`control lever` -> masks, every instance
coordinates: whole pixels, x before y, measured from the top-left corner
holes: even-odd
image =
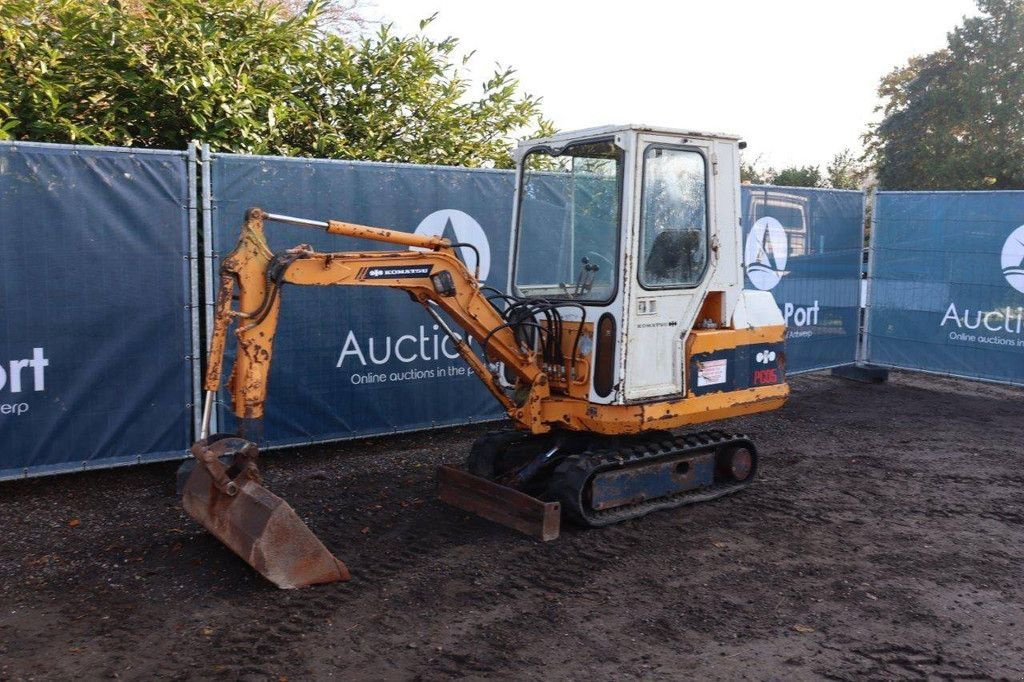
[[[588,257],[584,256],[581,261],[582,266],[576,283],[574,295],[579,295],[590,291],[597,273],[600,268],[596,263],[592,263]]]

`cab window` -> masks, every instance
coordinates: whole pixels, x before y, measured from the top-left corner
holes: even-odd
[[[624,152],[609,139],[574,144],[563,149],[535,148],[524,157],[521,172],[517,242],[514,269],[514,291],[516,295],[593,302],[603,302],[613,299],[616,289]]]
[[[704,156],[697,151],[650,146],[644,152],[641,215],[641,254],[639,275],[640,283],[646,288],[674,288],[694,286],[700,282],[706,269],[708,257],[707,168]]]

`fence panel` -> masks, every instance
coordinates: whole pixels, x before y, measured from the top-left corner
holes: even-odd
[[[879,192],[876,197],[872,223],[871,271],[866,332],[866,356],[874,364],[1024,385],[1024,191],[993,192]]]
[[[0,479],[179,457],[192,438],[198,364],[191,361],[198,350],[196,185],[190,153],[4,142],[0,146],[0,242],[5,264],[0,279],[0,416]],[[1024,192],[879,193],[876,199],[865,357],[875,364],[1021,384],[1024,376]],[[285,291],[267,414],[267,445],[299,444],[498,418],[503,414],[431,321],[399,292],[372,289],[288,287]],[[506,285],[513,176],[509,172],[420,166],[209,154],[204,179],[204,245],[210,284],[219,256],[232,248],[246,207],[258,205],[273,212],[392,226],[470,241],[480,249],[486,282],[501,289]],[[847,364],[857,357],[863,193],[745,185],[742,190],[746,286],[773,292],[787,320],[791,374]],[[274,223],[268,232],[274,250],[304,242],[324,250],[364,249],[365,243]],[[216,410],[221,430],[234,430],[223,399]]]
[[[276,446],[332,440],[500,418],[504,413],[466,366],[431,318],[400,291],[355,287],[285,287],[269,382],[271,395],[265,416],[265,444]],[[215,154],[211,156],[211,266],[216,269],[218,257],[233,248],[246,208],[257,205],[270,212],[314,219],[334,218],[359,223],[448,236],[477,246],[481,253],[481,274],[489,285],[505,288],[514,175],[508,172],[422,166]],[[379,249],[389,247],[271,222],[267,230],[271,249],[278,250],[304,242],[326,251]],[[223,394],[217,409],[218,429],[233,432],[235,424]],[[227,364],[234,358],[234,346],[228,348]],[[207,304],[212,306],[214,292],[208,291]]]
[[[853,363],[857,356],[860,318],[861,265],[863,245],[863,192],[748,185],[742,187],[742,213],[745,230],[744,255],[747,289],[771,290],[787,322],[787,371],[791,374],[828,368]]]
[[[0,143],[0,248],[4,266],[0,272],[0,460],[0,479],[114,466],[183,456],[192,431],[194,316],[190,253],[190,174],[187,153],[24,143]]]

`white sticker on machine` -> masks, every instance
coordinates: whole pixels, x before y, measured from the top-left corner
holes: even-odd
[[[701,387],[725,383],[727,376],[727,359],[716,359],[698,363],[697,387]]]

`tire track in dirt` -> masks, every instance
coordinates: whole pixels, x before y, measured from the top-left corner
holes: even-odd
[[[845,670],[820,670],[821,674],[828,679],[844,682],[857,682],[868,679],[921,680],[982,680],[991,679],[979,664],[969,665],[962,654],[952,657],[945,653],[942,647],[917,647],[891,643],[883,643],[872,647],[840,652]]]

